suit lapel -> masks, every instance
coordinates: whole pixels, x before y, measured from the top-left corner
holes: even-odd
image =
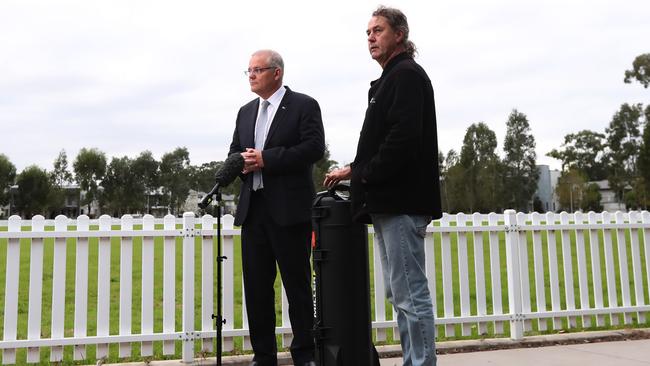
[[[291,98],[292,91],[286,86],[286,91],[283,97],[279,107],[275,114],[266,138],[265,143],[265,147],[271,139],[276,130],[277,130],[284,120],[286,116],[288,110],[290,106]]]

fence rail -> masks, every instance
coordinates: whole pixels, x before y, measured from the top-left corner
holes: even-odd
[[[118,219],[103,216],[94,221],[83,215],[74,221],[61,215],[52,221],[37,216],[28,221],[15,216],[0,222],[0,259],[4,253],[7,263],[0,263],[0,304],[4,304],[1,345],[3,365],[16,363],[16,349],[26,349],[26,362],[40,362],[41,349],[49,349],[49,361],[62,361],[65,347],[72,347],[74,360],[87,359],[89,346],[94,346],[96,359],[108,356],[109,344],[119,344],[119,357],[131,357],[133,344],[141,343],[139,357],[152,356],[154,342],[162,342],[162,354],[174,354],[177,342],[181,344],[183,362],[194,361],[196,347],[211,353],[215,332],[212,317],[215,301],[215,218],[208,215],[198,218],[187,212],[181,220],[170,215],[161,220],[148,216],[137,220],[128,215]],[[650,310],[650,212],[524,214],[509,210],[502,214],[447,215],[428,226],[425,242],[426,270],[435,310],[438,337],[461,337],[486,334],[521,339],[529,332],[637,324],[645,324]],[[223,221],[223,279],[224,351],[234,350],[235,339],[243,339],[243,348],[249,349],[248,327],[240,274],[236,270],[240,230],[233,227],[233,216],[225,215]],[[373,327],[377,341],[387,340],[391,329],[396,340],[396,323],[384,295],[380,259],[371,254],[373,291]],[[287,301],[282,290],[282,318],[277,330],[285,345],[292,340]],[[118,306],[111,308],[111,297],[117,297]]]

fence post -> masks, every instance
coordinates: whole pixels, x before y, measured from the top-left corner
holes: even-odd
[[[17,339],[18,300],[19,288],[20,258],[20,240],[17,238],[10,238],[7,243],[6,258],[5,294],[4,315],[3,341],[12,341]],[[2,350],[3,355],[1,360],[3,364],[14,364],[16,361],[16,349],[11,348],[7,348]],[[9,218],[8,223],[8,232],[21,232],[22,220],[19,216],[14,215]]]
[[[524,325],[522,311],[522,297],[520,251],[519,245],[519,230],[516,219],[516,212],[513,210],[506,210],[504,214],[506,234],[506,262],[508,285],[509,312],[511,317],[510,324],[510,338],[514,340],[522,340],[524,332]]]
[[[182,261],[183,265],[182,269],[183,273],[182,279],[183,283],[182,294],[182,330],[183,334],[182,341],[182,362],[191,364],[194,360],[194,341],[195,337],[194,320],[194,314],[195,310],[194,303],[194,293],[195,229],[195,216],[193,212],[187,212],[183,214],[183,256]]]

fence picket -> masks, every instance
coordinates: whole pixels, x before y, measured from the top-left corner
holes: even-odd
[[[614,261],[612,237],[612,229],[604,229],[603,233],[605,252],[606,275],[607,281],[608,305],[609,308],[615,308],[618,306],[616,281]],[[619,315],[611,312],[610,317],[610,321],[613,326],[619,324]],[[603,223],[611,223],[611,215],[607,212],[602,212]]]
[[[575,302],[573,270],[570,230],[562,229],[561,232],[563,265],[565,298],[565,306],[567,310],[575,310]],[[562,225],[569,225],[570,218],[568,213],[562,212],[560,215],[560,221]],[[577,325],[575,316],[569,316],[568,319],[570,328],[575,328]]]
[[[36,340],[41,338],[41,323],[42,303],[43,281],[43,264],[44,242],[43,238],[34,238],[31,242],[30,265],[29,296],[28,325],[28,333],[27,338],[31,340]],[[40,349],[36,347],[32,347],[27,349],[27,362],[35,363],[40,361]],[[32,230],[36,232],[43,232],[45,220],[43,216],[39,215],[32,218]]]
[[[163,333],[170,333],[175,332],[175,312],[176,296],[175,289],[176,267],[175,261],[176,251],[176,237],[168,236],[164,238],[163,261]],[[172,215],[165,215],[163,224],[165,230],[176,230],[175,217]],[[175,350],[175,341],[164,340],[163,343],[163,354],[168,355],[174,354]]]
[[[580,309],[584,310],[589,308],[589,289],[587,273],[585,244],[584,241],[584,232],[581,230],[575,230],[577,263],[578,267],[579,290],[580,296]],[[576,224],[582,224],[584,220],[582,212],[576,212],[574,216]],[[590,327],[591,325],[591,316],[582,316],[582,322],[583,326]]]
[[[386,309],[385,285],[383,275],[382,276],[383,271],[379,249],[377,243],[377,233],[373,233],[373,264],[375,269],[373,274],[374,288],[375,322],[386,322]],[[386,329],[382,327],[376,330],[376,341],[386,341]]]
[[[201,237],[200,241],[201,243],[201,329],[204,331],[214,330],[214,325],[212,317],[214,313],[214,295],[213,286],[215,282],[214,273],[215,262],[217,259],[213,250],[216,233],[215,236]],[[201,218],[201,230],[215,231],[215,218],[210,215],[206,215]],[[211,352],[214,348],[214,338],[204,338],[201,343],[201,350],[205,352]]]
[[[234,330],[234,325],[235,313],[234,308],[235,304],[234,299],[234,268],[235,261],[234,240],[233,235],[225,235],[222,231],[222,255],[226,258],[222,265],[222,282],[223,288],[222,293],[223,315],[225,322],[223,326],[223,330]],[[222,217],[222,230],[227,231],[234,229],[234,217],[231,215],[226,215]],[[234,341],[232,337],[224,337],[223,342],[223,351],[230,351],[234,350]]]
[[[645,304],[643,284],[641,261],[641,254],[639,246],[639,233],[641,230],[630,229],[630,236],[631,258],[632,259],[634,283],[635,295],[635,305],[637,306]],[[628,213],[630,223],[640,223],[640,217],[636,211],[632,211]],[[637,312],[637,322],[640,324],[645,323],[645,312]]]
[[[557,312],[561,310],[560,302],[559,281],[558,260],[557,253],[556,234],[556,230],[546,230],[547,238],[547,252],[549,268],[549,280],[551,296],[551,308],[553,312]],[[551,213],[546,213],[546,224],[551,225],[555,224],[555,214]],[[553,328],[557,330],[562,328],[561,319],[558,317],[553,317]]]
[[[492,298],[493,314],[498,315],[503,314],[501,283],[500,245],[499,233],[493,230],[489,232],[490,258],[491,284],[492,292]],[[494,213],[489,213],[488,218],[489,226],[494,227],[498,226],[498,216]],[[495,321],[494,326],[494,330],[496,334],[503,334],[503,321]]]
[[[473,236],[474,256],[475,278],[475,283],[476,289],[475,296],[477,304],[477,316],[484,316],[487,314],[486,295],[484,256],[483,233],[481,232],[475,232]],[[479,227],[482,226],[482,215],[475,213],[472,217],[473,226]],[[487,327],[485,322],[478,322],[478,334],[482,335],[487,333]]]
[[[534,265],[536,302],[537,312],[542,312],[546,311],[546,299],[544,277],[544,269],[542,245],[541,234],[539,230],[535,230],[532,235],[533,241],[533,253]],[[534,212],[531,217],[533,225],[541,225],[541,214]],[[544,332],[547,328],[547,320],[541,317],[538,321],[538,329]]]
[[[452,275],[451,240],[449,232],[443,232],[441,234],[441,252],[442,276],[443,290],[444,312],[444,318],[450,318],[454,317],[453,281]],[[454,324],[445,324],[445,336],[452,338],[455,334]],[[450,216],[445,213],[440,222],[442,227],[450,227]]]
[[[650,298],[650,229],[643,229],[643,243],[645,251],[645,259],[646,277],[647,275],[646,281],[648,289],[648,295]],[[650,224],[650,213],[647,211],[643,211],[641,217],[642,215],[642,222],[645,224]]]
[[[17,334],[18,302],[19,293],[18,291],[20,267],[20,240],[17,238],[9,238],[7,242],[5,289],[5,304],[4,317],[3,340],[16,340]],[[11,216],[8,221],[8,232],[12,233],[17,233],[21,231],[21,218],[17,216]],[[16,350],[12,348],[8,348],[3,350],[2,364],[14,364],[16,361]]]
[[[601,267],[599,235],[600,230],[594,229],[589,229],[589,237],[591,252],[591,263],[594,304],[596,309],[603,309],[604,307],[602,285]],[[592,211],[588,213],[588,223],[595,226],[598,222],[598,215]],[[605,323],[604,315],[598,314],[596,317],[596,326],[603,326]],[[602,222],[602,215],[601,220]]]
[[[141,280],[141,334],[152,334],[154,331],[154,320],[153,316],[154,312],[154,303],[153,299],[154,295],[154,238],[150,236],[144,236],[142,239],[142,246],[141,271],[142,275]],[[142,230],[147,231],[153,231],[155,228],[153,215],[144,215]],[[141,343],[141,356],[149,356],[153,355],[153,342],[147,341]]]
[[[111,247],[111,239],[107,236],[101,236],[99,239],[98,258],[97,311],[97,336],[108,336],[110,328],[109,319],[110,321],[110,269]],[[100,234],[108,234],[111,230],[111,217],[107,215],[102,215],[99,220],[99,226]],[[102,359],[108,356],[108,344],[97,344],[96,359]]]
[[[51,332],[52,338],[63,338],[65,327],[64,321],[65,311],[65,304],[66,282],[65,274],[66,270],[66,238],[62,237],[56,237],[54,244],[54,256],[52,282],[52,304],[51,327]],[[55,218],[55,232],[67,232],[67,217],[60,215]],[[51,348],[50,359],[51,362],[60,362],[63,358],[63,346],[55,346]]]
[[[529,272],[530,272],[528,256],[527,234],[523,227],[526,225],[527,215],[523,213],[517,213],[516,216],[517,231],[519,243],[519,260],[521,271],[521,285],[522,307],[522,311],[525,313],[531,313],[530,278]],[[524,319],[524,331],[532,331],[532,321],[529,319]]]
[[[459,295],[460,293],[461,317],[468,317],[471,315],[470,308],[470,299],[469,294],[470,292],[469,277],[467,239],[467,235],[463,232],[459,232],[457,241],[458,255]],[[463,336],[467,336],[471,335],[471,324],[467,323],[463,323],[461,327],[461,333]],[[457,216],[457,227],[466,227],[466,214],[460,213]]]
[[[133,242],[131,237],[122,237],[120,247],[120,279],[119,294],[120,298],[119,313],[119,324],[120,334],[125,335],[130,335],[132,331],[131,329],[132,307],[132,287],[133,257]],[[121,231],[129,231],[133,230],[133,225],[132,216],[128,215],[122,216]],[[131,354],[131,347],[130,343],[119,343],[119,357],[129,357]]]
[[[187,212],[183,214],[183,219],[182,272],[182,330],[185,337],[182,343],[182,361],[186,363],[193,363],[194,349],[194,337],[190,336],[194,333],[194,284],[195,242],[195,216],[193,212]]]
[[[628,264],[627,251],[627,246],[625,238],[627,229],[616,229],[617,246],[619,263],[619,274],[622,298],[623,306],[628,307],[631,305]],[[625,216],[623,212],[617,211],[615,215],[616,223],[619,224],[625,223]],[[632,324],[632,317],[630,313],[624,313],[624,324]]]
[[[509,311],[513,316],[510,322],[510,335],[511,339],[518,340],[523,338],[524,332],[524,325],[522,319],[522,302],[521,278],[522,266],[520,260],[519,250],[521,246],[519,242],[519,236],[517,232],[517,222],[516,215],[514,210],[506,210],[504,214],[506,229],[506,254],[508,282],[508,291]]]
[[[281,305],[282,321],[281,323],[283,328],[291,328],[288,307],[289,309],[288,301],[285,288],[281,282]],[[293,338],[291,333],[283,333],[281,337],[283,347],[289,347]]]
[[[74,330],[74,337],[84,338],[87,334],[87,321],[88,299],[88,279],[89,241],[87,237],[77,239],[76,251],[75,288]],[[74,360],[85,360],[87,357],[87,347],[84,345],[74,345]],[[83,215],[78,217],[77,222],[77,231],[89,231],[89,216]]]

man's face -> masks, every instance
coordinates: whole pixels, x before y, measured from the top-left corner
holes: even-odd
[[[249,72],[248,79],[249,77],[249,83],[251,87],[251,91],[266,99],[272,95],[279,86],[281,70],[273,67],[268,64],[269,56],[263,53],[255,54],[251,57],[248,68]]]
[[[395,32],[390,26],[385,18],[381,16],[373,16],[369,22],[367,32],[369,50],[372,58],[378,62],[383,67],[386,63],[394,54],[399,44],[402,40],[403,36],[402,32]]]

